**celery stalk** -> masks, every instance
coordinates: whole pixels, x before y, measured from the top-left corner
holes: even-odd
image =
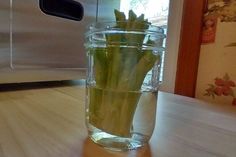
[[[124,34],[120,33],[108,34],[106,36],[107,44],[107,48],[94,48],[93,52],[95,76],[96,86],[94,87],[89,87],[88,91],[89,95],[89,122],[99,129],[111,134],[124,137],[131,137],[133,118],[140,96],[140,92],[130,92],[140,90],[144,79],[147,73],[151,70],[155,63],[160,60],[160,56],[152,54],[152,50],[142,50],[142,45],[145,39],[145,30],[148,29],[148,21],[144,19],[144,15],[143,14],[138,17],[136,15],[133,11],[129,11],[129,16],[126,20],[125,14],[115,9],[115,14],[117,23],[115,27],[125,31],[135,31],[139,30],[140,34],[134,33],[128,33]],[[149,38],[147,42],[152,42]]]
[[[106,86],[107,76],[108,71],[107,70],[108,63],[107,60],[106,49],[104,48],[95,48],[94,51],[94,65],[96,73],[95,77],[96,83],[97,86],[102,88]]]

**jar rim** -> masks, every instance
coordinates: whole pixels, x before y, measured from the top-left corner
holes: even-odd
[[[103,31],[116,31],[118,33],[125,33],[132,32],[152,34],[156,34],[160,38],[166,38],[166,36],[164,32],[164,30],[161,26],[157,26],[153,25],[150,23],[149,22],[145,23],[144,24],[149,27],[146,29],[133,29],[127,30],[120,28],[114,27],[117,26],[119,24],[121,24],[126,22],[128,21],[105,21],[101,22],[95,22],[88,25],[87,30],[88,30],[85,34],[86,38],[87,37],[95,33],[97,33]]]

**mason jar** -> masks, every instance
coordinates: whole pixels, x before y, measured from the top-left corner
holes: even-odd
[[[89,137],[96,143],[107,149],[119,151],[124,151],[138,148],[147,144],[152,135],[155,125],[157,101],[158,92],[160,85],[160,79],[162,58],[164,50],[163,41],[165,37],[164,30],[160,27],[154,26],[149,23],[134,23],[129,27],[127,21],[120,21],[118,22],[105,22],[92,24],[86,34],[86,41],[85,45],[87,53],[88,61],[86,85],[86,123]]]

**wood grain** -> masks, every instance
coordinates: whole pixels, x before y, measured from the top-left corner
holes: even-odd
[[[159,95],[156,125],[153,135],[148,145],[140,149],[128,152],[114,152],[108,151],[98,146],[88,139],[85,124],[85,116],[84,112],[85,100],[85,89],[81,81],[72,83],[70,82],[22,84],[0,86],[0,157],[92,157],[96,156],[103,157],[200,157],[235,157],[236,151],[236,108],[229,106],[222,106],[213,104],[209,104],[202,101],[186,97],[160,92]]]
[[[189,0],[191,1],[185,0],[184,3],[182,22],[182,25],[180,37],[180,43],[178,59],[177,66],[176,78],[175,87],[175,94],[178,94],[191,97],[195,97],[195,92],[197,76],[200,50],[201,40],[201,31],[203,12],[204,12],[206,0],[196,0],[198,1]]]

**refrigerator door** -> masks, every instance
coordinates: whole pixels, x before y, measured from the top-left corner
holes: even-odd
[[[76,69],[74,68],[84,69],[86,65],[86,59],[84,45],[84,34],[89,23],[95,22],[97,4],[97,0],[81,0],[79,1],[84,8],[84,18],[80,21],[75,21],[57,17],[48,15],[44,13],[40,10],[38,0],[12,0],[12,13],[13,17],[12,26],[12,38],[13,36],[12,45],[12,65],[14,69],[49,69],[60,68],[67,69],[71,68]]]
[[[114,20],[114,9],[120,9],[120,0],[73,0],[78,2],[83,6],[84,12],[83,18],[79,21],[65,19],[60,17],[51,16],[41,11],[39,3],[39,0],[1,0],[0,3],[0,84],[5,83],[35,82],[42,81],[68,80],[85,78],[86,64],[86,53],[84,47],[84,35],[89,24],[98,21]]]
[[[0,3],[0,69],[2,70],[10,67],[10,1],[5,0],[1,0]]]

